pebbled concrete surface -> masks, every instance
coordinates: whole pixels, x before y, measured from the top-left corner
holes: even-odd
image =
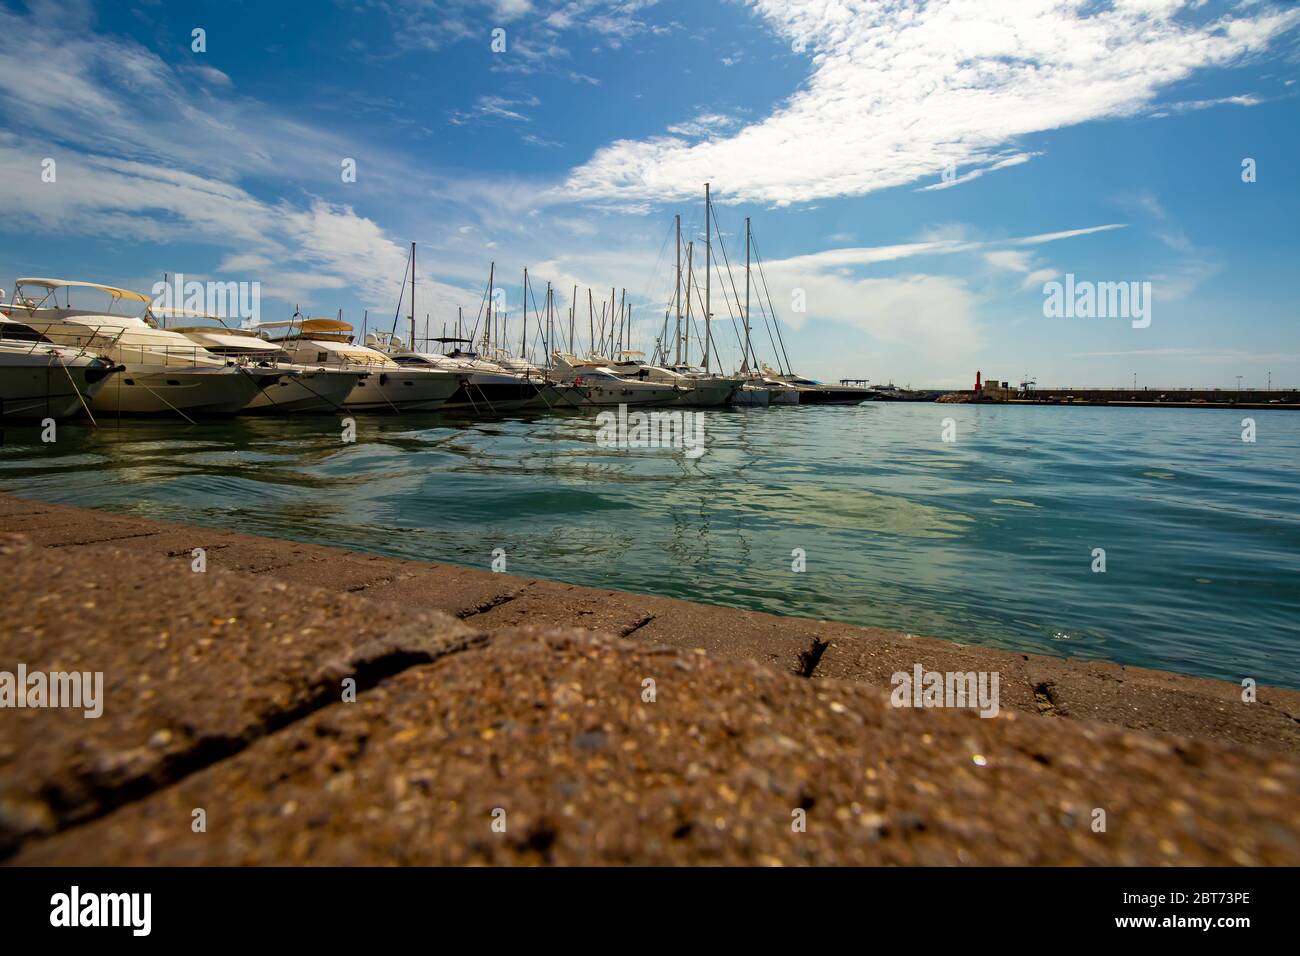
[[[857,683],[806,680],[757,664],[638,644],[582,631],[506,630],[478,646],[393,676],[351,704],[332,704],[234,756],[103,819],[30,847],[14,861],[20,864],[701,864],[1296,864],[1300,858],[1300,762],[1203,742],[1163,740],[1106,727],[1013,714],[985,721],[967,712],[893,709],[884,693]],[[207,832],[192,832],[195,807],[207,811]],[[1106,811],[1105,833],[1092,829],[1097,808]],[[654,680],[654,701],[645,699],[646,679]]]
[[[0,670],[103,670],[107,701],[98,721],[66,709],[0,709],[0,857],[15,863],[1130,863],[1300,864],[1300,767],[1296,735],[1299,693],[1264,688],[1251,706],[1233,684],[1123,667],[1014,654],[843,624],[793,619],[387,558],[0,497]],[[933,670],[997,670],[1002,676],[1002,717],[984,721],[967,712],[888,707],[889,676],[918,662]],[[208,548],[208,572],[191,571],[192,547]],[[207,811],[207,832],[192,833],[192,810]],[[343,702],[343,680],[356,680],[357,702]],[[504,834],[490,827],[497,807],[507,814]],[[1106,811],[1106,832],[1091,828],[1095,809]],[[791,830],[795,810],[805,811],[806,831]],[[642,699],[647,677],[655,681],[656,700]]]
[[[690,650],[698,648],[737,660],[756,660],[785,671],[802,672],[811,663],[812,677],[860,681],[888,688],[894,671],[910,671],[916,662],[939,671],[999,671],[1002,706],[1027,713],[1099,721],[1133,729],[1225,740],[1300,755],[1300,692],[1261,686],[1256,703],[1244,703],[1236,684],[1102,662],[1027,655],[840,623],[780,616],[519,577],[470,568],[404,560],[30,500],[0,493],[0,531],[22,531],[36,544],[60,550],[93,548],[105,543],[131,551],[172,558],[188,567],[193,547],[207,547],[209,568],[255,573],[286,583],[302,583],[355,594],[410,611],[437,610],[464,619],[483,631],[526,625],[588,628]]]

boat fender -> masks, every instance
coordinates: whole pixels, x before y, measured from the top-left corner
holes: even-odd
[[[380,373],[379,383],[382,387],[382,385],[386,384],[388,377],[387,373]]]

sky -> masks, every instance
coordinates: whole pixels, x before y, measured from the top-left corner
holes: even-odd
[[[752,269],[751,323],[758,357],[776,365],[775,313],[790,364],[804,376],[968,388],[976,376],[1057,386],[1300,386],[1300,175],[1300,4],[1259,0],[999,0],[337,0],[330,2],[0,2],[0,288],[23,276],[59,276],[149,291],[167,273],[201,281],[260,283],[262,321],[338,313],[358,326],[392,329],[411,242],[417,243],[416,323],[440,335],[462,308],[473,323],[493,264],[513,342],[520,340],[525,267],[539,306],[551,281],[561,316],[578,286],[577,344],[585,345],[589,288],[598,313],[613,287],[631,303],[634,345],[650,351],[673,301],[675,214],[698,252],[694,278],[704,287],[704,183],[710,183],[716,217],[712,301],[715,368],[737,365],[746,217],[762,270]],[[1069,281],[1149,289],[1149,323],[1124,314],[1047,316],[1045,286]]]

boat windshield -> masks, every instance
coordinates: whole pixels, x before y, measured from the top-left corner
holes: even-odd
[[[150,300],[145,296],[125,290],[91,284],[65,283],[46,280],[20,280],[15,285],[13,305],[28,309],[64,309],[88,314],[120,316],[143,319],[153,326],[150,316]]]

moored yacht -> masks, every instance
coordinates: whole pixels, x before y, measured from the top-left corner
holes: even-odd
[[[674,404],[696,407],[721,407],[729,404],[742,383],[739,377],[732,378],[710,374],[705,370],[691,365],[661,366],[646,363],[644,353],[637,351],[622,351],[617,354],[610,368],[625,378],[676,386],[679,394]]]
[[[476,353],[457,350],[449,354],[408,350],[399,337],[372,333],[367,338],[367,345],[384,351],[401,366],[408,368],[436,369],[461,373],[465,376],[459,388],[442,406],[443,410],[493,414],[517,411],[534,406],[547,384],[543,378],[531,379],[525,375],[507,371],[495,363],[484,360]]]
[[[360,378],[343,403],[346,408],[357,411],[425,411],[441,408],[459,389],[470,373],[450,369],[404,366],[384,352],[372,347],[355,344],[353,326],[341,320],[297,316],[292,319],[260,324],[256,330],[281,333],[273,341],[282,346],[295,364],[370,373]]]
[[[581,386],[587,391],[585,405],[677,405],[687,388],[675,383],[658,382],[626,377],[615,372],[611,367],[612,359],[594,355],[582,359],[565,352],[555,352],[553,356],[556,371],[561,380]]]
[[[142,294],[105,285],[70,280],[25,278],[16,280],[14,300],[2,309],[12,318],[31,325],[56,344],[93,351],[103,350],[104,356],[124,369],[95,394],[91,407],[96,413],[153,415],[176,413],[188,419],[192,415],[234,414],[250,402],[262,388],[285,374],[277,370],[251,369],[213,354],[180,334],[160,328],[150,313],[150,299]],[[71,303],[74,290],[79,300],[76,306]]]
[[[226,326],[220,318],[184,310],[172,309],[165,314],[170,318],[207,320],[203,325],[173,326],[171,330],[181,334],[215,354],[243,360],[259,368],[272,368],[288,373],[269,386],[265,385],[243,409],[242,413],[305,413],[338,411],[360,380],[368,374],[364,371],[294,363],[282,346],[264,339],[251,329]]]
[[[119,368],[110,361],[87,350],[59,346],[31,326],[0,316],[0,418],[65,418],[87,411],[96,394]]]
[[[859,386],[839,385],[830,385],[814,380],[791,374],[774,376],[774,381],[794,388],[798,394],[798,405],[857,405],[873,398],[876,393],[873,389]]]

